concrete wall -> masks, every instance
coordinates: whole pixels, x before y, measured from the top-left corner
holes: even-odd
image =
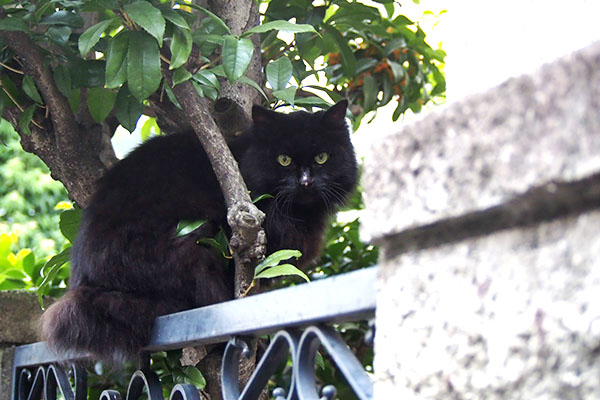
[[[516,78],[486,92],[461,100],[404,128],[375,144],[365,166],[366,216],[361,220],[365,237],[382,246],[377,299],[377,326],[375,346],[376,399],[600,399],[600,224],[600,44],[595,44],[527,75]]]
[[[15,291],[8,291],[4,292],[0,292],[0,400],[9,400],[11,396],[12,362],[13,360],[14,346],[39,341],[38,329],[37,329],[39,317],[42,312],[36,294],[27,292]]]

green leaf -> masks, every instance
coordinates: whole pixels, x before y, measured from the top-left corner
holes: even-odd
[[[24,289],[28,286],[27,282],[20,280],[16,280],[4,277],[5,276],[0,275],[0,290],[13,290]]]
[[[179,109],[181,109],[181,106],[172,90],[169,85],[164,85],[164,89],[170,101]]]
[[[194,74],[194,78],[201,84],[206,86],[210,86],[214,88],[219,92],[221,88],[219,81],[217,77],[213,72],[206,70],[201,70]]]
[[[81,28],[84,26],[83,18],[79,15],[73,12],[64,10],[59,10],[50,15],[41,19],[39,23],[43,25],[63,25],[71,27],[76,29]]]
[[[116,116],[120,124],[126,129],[131,132],[135,130],[137,122],[142,114],[143,108],[142,103],[133,96],[128,90],[127,86],[123,86],[119,91],[116,100],[115,109],[116,107]]]
[[[193,231],[203,225],[207,222],[207,220],[203,220],[189,221],[183,220],[178,223],[176,231],[176,237],[184,236],[185,235]]]
[[[101,87],[88,88],[87,97],[88,108],[94,120],[98,123],[102,123],[110,113],[114,106],[117,97],[117,93],[114,89],[110,89]]]
[[[275,252],[266,257],[263,261],[256,266],[255,271],[255,276],[267,268],[275,266],[281,262],[282,260],[286,260],[292,258],[298,258],[302,256],[301,252],[297,250],[288,250],[284,249]]]
[[[20,120],[19,121],[19,126],[22,132],[28,135],[31,135],[31,131],[29,127],[30,122],[31,123],[36,106],[32,105],[25,109],[25,110],[21,116]]]
[[[264,199],[274,198],[274,196],[270,194],[266,193],[263,194],[257,197],[252,199],[252,202],[255,204],[260,201]]]
[[[156,134],[160,134],[160,128],[159,128],[155,118],[148,118],[144,123],[141,128],[140,133],[142,140],[143,141],[147,140],[151,135],[154,131]]]
[[[65,46],[68,45],[68,41],[72,32],[71,28],[67,26],[52,26],[48,29],[47,34],[51,40],[61,46]]]
[[[76,237],[79,227],[81,220],[82,214],[82,210],[77,208],[72,209],[63,211],[60,215],[59,226],[60,230],[63,235],[69,242],[73,243]]]
[[[406,72],[402,65],[396,62],[389,60],[388,59],[388,64],[391,68],[394,79],[394,83],[400,82],[405,76]]]
[[[128,52],[127,55],[127,83],[130,91],[140,102],[156,91],[160,84],[162,78],[158,45],[155,40],[144,32],[136,31],[138,32],[130,32]]]
[[[258,274],[254,276],[255,279],[270,278],[293,275],[299,276],[308,282],[310,281],[307,275],[296,267],[290,264],[282,264],[267,269]]]
[[[95,45],[99,40],[102,34],[108,27],[112,23],[116,20],[116,18],[112,18],[100,22],[94,25],[89,28],[79,37],[78,46],[81,56],[85,58],[87,54]]]
[[[297,89],[297,87],[293,86],[294,87],[289,87],[284,89],[278,90],[273,91],[273,95],[278,99],[282,100],[289,104],[293,106],[295,101],[295,96]]]
[[[246,76],[244,76],[237,80],[242,83],[246,84],[252,87],[258,91],[263,97],[265,100],[270,101],[268,97],[261,87],[255,81],[250,78]],[[210,70],[214,72],[215,69]]]
[[[185,382],[194,385],[198,389],[204,389],[206,385],[206,381],[200,370],[197,368],[192,366],[188,366],[183,368],[183,373],[185,376]]]
[[[155,38],[159,46],[162,46],[162,44],[165,28],[165,20],[161,14],[160,10],[151,5],[151,3],[147,1],[138,1],[124,6],[124,9],[132,21],[133,21]]]
[[[228,33],[230,36],[232,32],[222,19],[207,9],[203,7],[197,5],[193,3],[186,3],[186,6],[196,9],[204,13],[227,33]]]
[[[172,81],[173,79],[173,86],[175,86],[180,83],[184,82],[192,78],[192,74],[183,67],[179,67],[181,68],[178,68],[174,71]]]
[[[327,36],[334,41],[338,48],[342,59],[342,68],[346,76],[354,76],[355,71],[356,67],[356,60],[351,48],[349,47],[348,43],[348,39],[344,38],[341,34],[337,29],[330,25],[324,24],[323,28],[325,32],[325,36]]]
[[[274,21],[271,21],[254,27],[245,32],[242,36],[246,36],[255,33],[263,33],[272,30],[288,32],[293,33],[317,33],[312,25],[306,24],[297,24],[284,20],[278,20]]]
[[[176,27],[173,31],[173,37],[170,46],[172,56],[169,68],[170,70],[178,68],[187,62],[189,56],[191,52],[193,43],[191,35],[189,30],[183,30]]]
[[[365,111],[369,111],[373,109],[373,108],[377,99],[378,89],[377,81],[372,75],[368,74],[364,78],[363,90],[364,96],[364,104],[363,106]]]
[[[41,97],[34,82],[32,77],[28,75],[27,75],[23,77],[22,88],[24,92],[25,92],[27,96],[37,103],[40,104],[43,102]]]
[[[248,39],[243,38],[239,39],[231,35],[227,35],[224,40],[222,52],[222,57],[224,70],[227,77],[232,83],[238,80],[244,75],[250,64],[254,49],[253,43]]]
[[[293,68],[292,64],[288,57],[283,56],[278,59],[267,64],[266,69],[266,76],[269,83],[274,90],[280,90],[285,89],[291,78],[292,78]]]
[[[170,22],[176,27],[186,30],[190,31],[190,27],[186,20],[176,11],[172,9],[167,9],[162,11],[162,14],[165,19]]]
[[[230,254],[228,246],[226,242],[220,241],[216,238],[199,238],[196,243],[198,244],[207,245],[215,248],[221,253],[224,258],[231,258],[231,254]]]
[[[15,17],[7,16],[7,17],[0,19],[0,31],[17,31],[28,32],[28,25],[23,19]]]
[[[57,276],[62,266],[69,261],[71,253],[71,246],[69,246],[46,262],[46,263],[42,269],[44,278],[43,279],[37,290],[38,300],[41,306],[43,307],[43,300],[42,296],[46,294],[48,290],[50,284]]]
[[[106,57],[106,68],[105,75],[106,87],[111,88],[116,88],[123,84],[127,79],[127,57],[129,45],[129,31],[122,31],[110,40],[107,48]]]
[[[71,77],[70,73],[66,66],[60,64],[55,68],[53,72],[54,78],[55,83],[59,91],[66,97],[70,97],[72,88]]]

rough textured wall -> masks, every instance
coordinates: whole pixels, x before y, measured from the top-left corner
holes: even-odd
[[[364,180],[367,211],[362,234],[383,246],[377,297],[377,327],[375,345],[375,399],[600,399],[600,243],[600,43],[482,94],[467,98],[400,130],[374,146],[372,156],[367,158]]]

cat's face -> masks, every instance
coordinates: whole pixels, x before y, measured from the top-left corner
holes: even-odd
[[[299,112],[288,114],[277,113],[258,107],[253,108],[254,132],[254,141],[241,162],[242,171],[253,197],[267,193],[273,196],[276,204],[283,209],[291,207],[318,208],[332,212],[345,202],[347,196],[355,186],[357,178],[357,165],[345,118],[347,102],[343,101],[327,110],[315,113]]]

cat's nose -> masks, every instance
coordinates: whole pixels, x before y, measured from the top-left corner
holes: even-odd
[[[300,185],[305,188],[308,188],[311,184],[313,180],[309,170],[302,170],[300,174],[299,181]]]

